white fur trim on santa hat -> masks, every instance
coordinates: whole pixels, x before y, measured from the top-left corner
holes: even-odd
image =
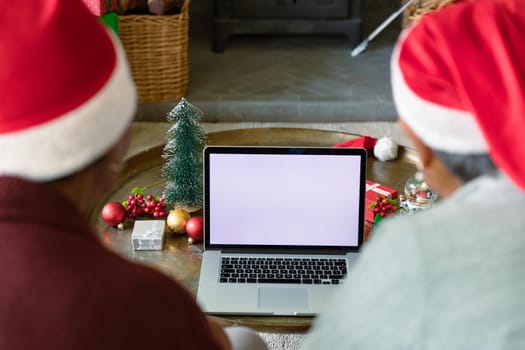
[[[426,145],[434,149],[454,153],[469,154],[484,153],[488,152],[488,146],[477,123],[475,118],[471,113],[437,104],[420,97],[407,84],[399,65],[400,48],[408,33],[404,33],[393,53],[391,64],[391,78],[394,101],[399,117],[406,122]]]
[[[123,49],[118,39],[111,33],[112,38],[117,55],[117,60],[114,71],[104,87],[90,99],[77,108],[53,120],[34,127],[25,129],[12,133],[0,135],[0,175],[10,175],[37,181],[47,181],[66,176],[85,167],[100,157],[114,145],[127,129],[134,116],[136,105],[136,92]]]

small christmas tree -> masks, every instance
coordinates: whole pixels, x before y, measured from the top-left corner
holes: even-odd
[[[167,143],[164,148],[163,157],[166,161],[162,168],[161,175],[166,182],[163,195],[166,203],[166,207],[169,211],[175,207],[198,208],[202,208],[203,198],[203,166],[202,154],[205,143],[205,136],[204,131],[199,123],[203,112],[191,104],[186,99],[182,98],[172,111],[168,113],[167,120],[175,124],[167,131]]]

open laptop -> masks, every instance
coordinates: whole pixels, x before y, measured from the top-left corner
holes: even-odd
[[[204,250],[197,295],[197,300],[204,311],[211,314],[260,315],[314,315],[320,312],[328,299],[356,259],[363,240],[366,167],[366,150],[357,148],[315,148],[289,147],[207,146],[204,151]]]

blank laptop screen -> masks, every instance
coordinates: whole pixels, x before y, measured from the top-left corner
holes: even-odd
[[[362,227],[360,211],[361,189],[364,185],[364,156],[357,154],[259,154],[211,153],[206,161],[209,168],[206,181],[207,210],[209,229],[209,243],[213,245],[225,245],[308,246],[358,247],[359,243],[359,231]]]

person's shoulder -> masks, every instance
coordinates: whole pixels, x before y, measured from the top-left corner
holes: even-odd
[[[118,256],[111,252],[107,252],[107,254],[103,254],[105,258],[100,260],[105,266],[98,265],[98,273],[94,278],[102,285],[106,285],[108,289],[120,294],[122,299],[132,295],[142,297],[140,298],[133,298],[134,304],[149,302],[153,303],[167,296],[175,297],[176,300],[191,298],[190,294],[179,282],[168,276],[164,273],[152,267],[132,262]],[[157,298],[146,298],[151,295],[157,296]],[[134,293],[125,293],[130,291]]]
[[[96,300],[92,303],[92,307],[104,315],[104,322],[114,325],[113,329],[109,330],[107,336],[122,339],[134,349],[140,348],[139,344],[148,348],[163,347],[169,345],[178,348],[206,348],[215,349],[216,345],[205,316],[196,303],[192,295],[178,282],[158,271],[149,267],[125,262],[125,263],[112,269],[112,273],[116,274],[112,280],[106,278],[103,284],[99,286],[100,290],[97,294]]]
[[[89,259],[73,259],[74,266],[79,269],[78,278],[74,278],[79,288],[76,294],[92,295],[91,299],[86,301],[86,305],[91,303],[94,307],[101,308],[105,304],[109,306],[120,306],[122,312],[144,314],[151,313],[159,317],[168,313],[200,313],[192,295],[181,283],[155,268],[146,265],[133,262],[112,252],[101,246],[93,243],[89,246],[85,244],[82,251]],[[79,270],[83,265],[85,270]]]
[[[435,205],[427,209],[398,215],[381,221],[377,231],[395,241],[403,238],[419,240],[426,240],[435,235],[439,235],[454,227],[458,228],[464,225],[472,225],[472,218],[477,217],[486,210],[496,214],[507,210],[500,203],[506,195],[516,193],[517,189],[509,183],[506,178],[497,174],[493,176],[483,176],[467,183],[445,199],[439,198]],[[525,202],[525,196],[519,195],[513,197]]]
[[[480,251],[494,244],[510,244],[499,239],[503,232],[510,234],[521,233],[522,228],[525,224],[525,216],[519,214],[519,210],[525,205],[525,194],[519,190],[503,176],[496,174],[492,176],[483,176],[469,182],[445,199],[439,200],[432,208],[404,215],[398,215],[381,221],[372,233],[369,248],[376,251],[375,255],[400,255],[410,256],[414,259],[418,258],[425,261],[438,261],[450,256],[450,251],[468,251],[472,253],[474,247]]]
[[[439,254],[435,248],[446,244],[443,239],[443,235],[448,233],[447,221],[454,211],[444,207],[440,204],[428,210],[416,212],[405,215],[401,214],[381,220],[374,228],[369,240],[363,247],[363,258],[371,260],[370,264],[376,264],[381,265],[388,264],[393,270],[394,266],[400,270],[419,268],[423,268],[421,261],[434,254]]]

